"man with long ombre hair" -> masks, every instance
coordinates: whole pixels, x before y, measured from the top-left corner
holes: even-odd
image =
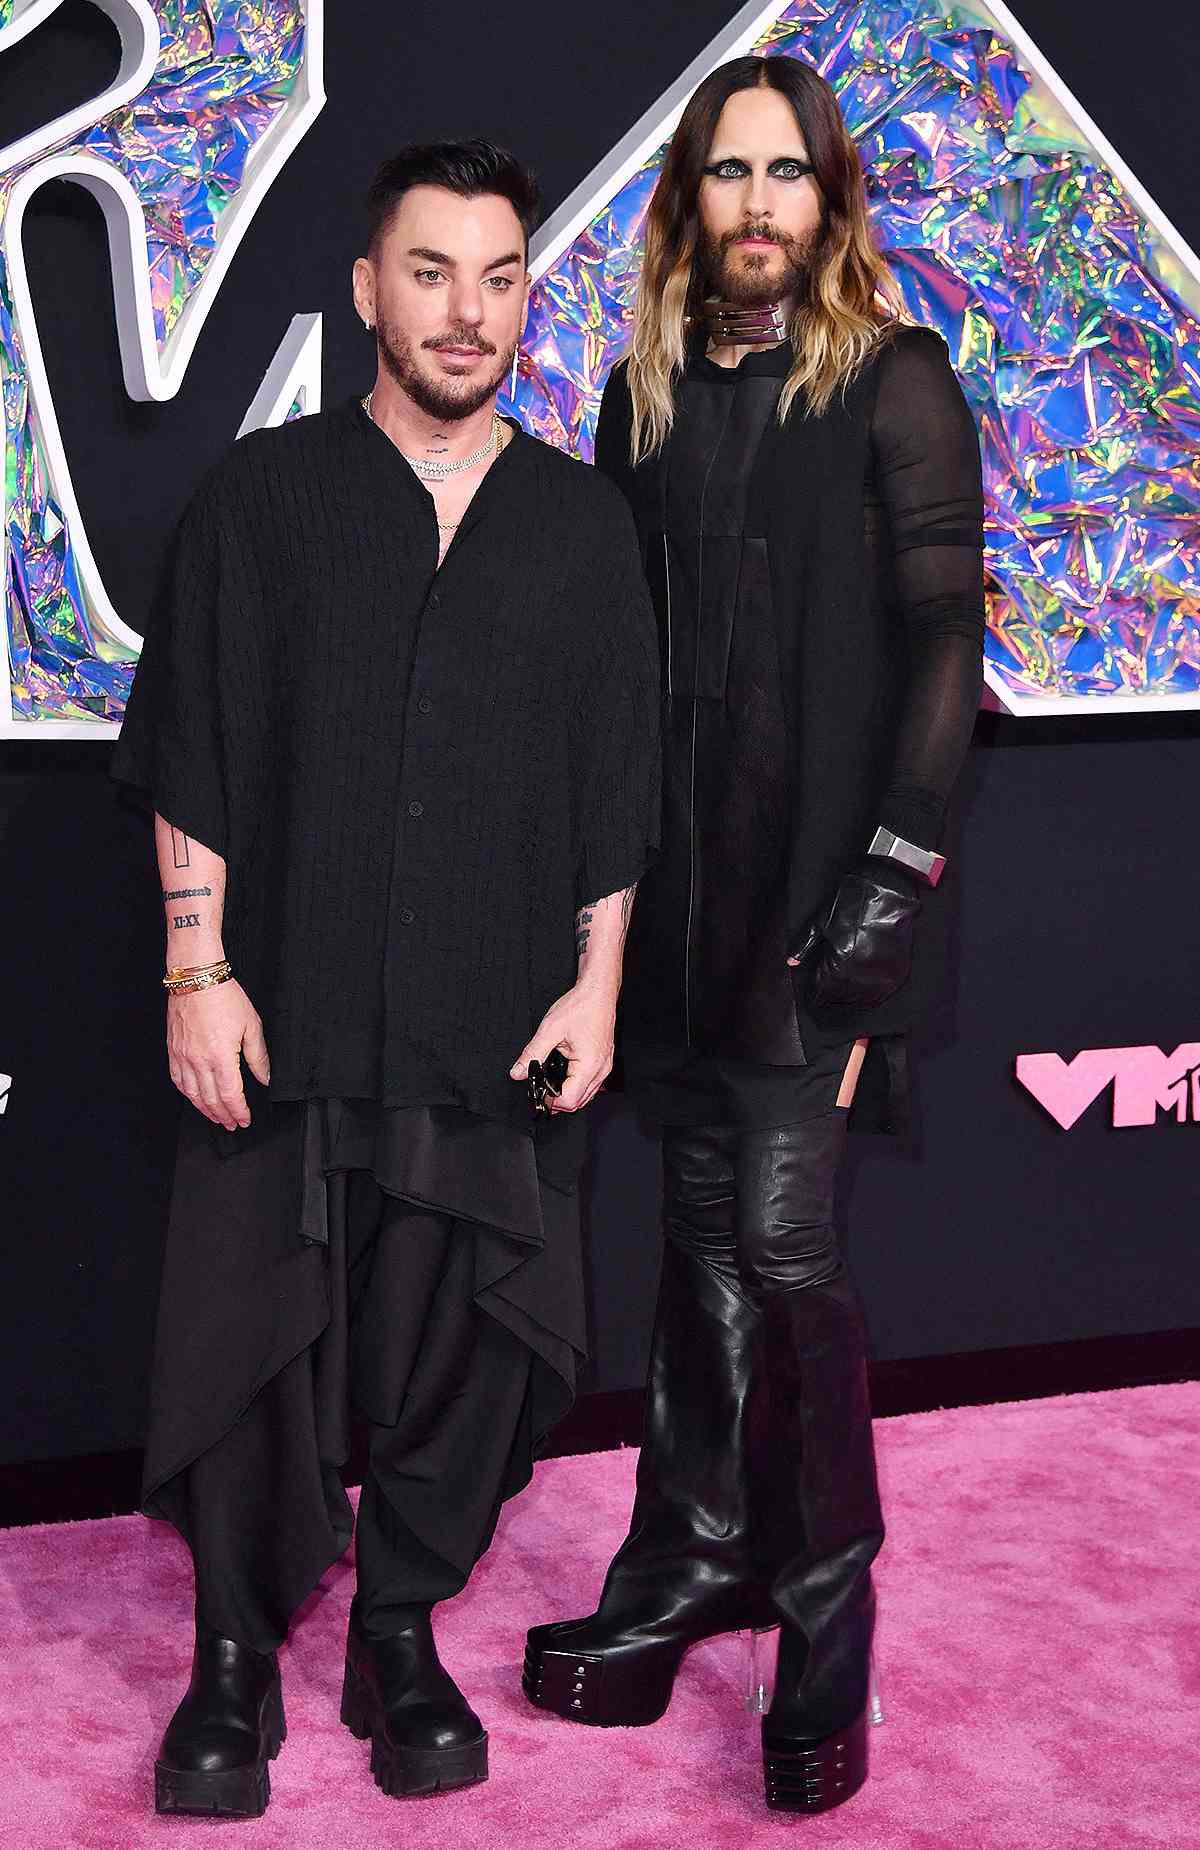
[[[781,56],[735,60],[707,77],[684,110],[651,202],[631,353],[609,378],[597,428],[596,461],[631,501],[659,622],[665,697],[663,855],[642,881],[626,959],[623,1041],[628,1088],[663,1137],[665,1246],[635,1511],[594,1616],[533,1629],[524,1684],[533,1701],[579,1722],[643,1725],[663,1714],[685,1649],[731,1628],[780,1626],[774,1697],[762,1729],[768,1805],[822,1811],[851,1797],[865,1778],[869,1667],[874,1619],[871,1566],[882,1539],[860,1313],[834,1225],[834,1192],[850,1108],[869,1129],[895,1125],[903,1098],[904,1036],[919,1015],[941,962],[934,899],[946,802],[969,740],[979,694],[983,618],[981,468],[974,425],[939,336],[909,324],[872,235],[860,162],[828,83],[801,63]]]

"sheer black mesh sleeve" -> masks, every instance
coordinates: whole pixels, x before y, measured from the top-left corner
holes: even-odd
[[[904,838],[930,849],[938,846],[947,800],[969,743],[980,694],[984,613],[983,588],[983,505],[979,446],[974,423],[941,338],[923,329],[901,330],[881,359],[872,437],[877,484],[887,518],[883,544],[891,548],[891,577],[908,635],[909,677],[894,764],[878,821]]]
[[[626,376],[626,362],[622,360],[613,368],[605,385],[595,431],[594,462],[596,468],[614,482],[628,501],[632,501],[632,487],[633,473],[630,458],[632,411]]]

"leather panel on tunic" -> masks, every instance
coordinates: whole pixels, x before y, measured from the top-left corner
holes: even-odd
[[[663,848],[660,860],[642,877],[631,932],[624,1011],[626,1072],[632,1090],[656,1117],[669,1110],[660,1080],[686,1072],[689,1117],[713,1091],[696,1066],[732,1060],[793,1069],[805,1064],[786,952],[791,799],[788,740],[764,511],[749,495],[756,457],[775,415],[791,349],[747,355],[737,368],[723,368],[694,353],[678,390],[677,415],[665,462],[662,531],[646,538],[647,566],[660,626],[665,692]]]

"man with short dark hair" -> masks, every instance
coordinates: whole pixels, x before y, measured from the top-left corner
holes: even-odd
[[[487,1734],[436,1655],[430,1608],[459,1591],[491,1538],[501,1501],[528,1482],[533,1448],[570,1403],[585,1330],[575,1192],[583,1108],[608,1073],[629,903],[657,830],[657,648],[631,520],[615,488],[495,414],[524,320],[536,186],[510,155],[481,142],[409,148],[382,169],[371,192],[369,253],[354,264],[354,302],[379,351],[369,396],[246,438],[206,479],[187,511],[129,704],[113,774],[150,794],[167,912],[167,1034],[171,1077],[193,1106],[182,1123],[160,1310],[144,1500],[187,1538],[196,1568],[196,1642],[192,1677],[155,1764],[159,1811],[258,1816],[285,1728],[276,1651],[297,1607],[349,1542],[354,1519],[340,1480],[350,1403],[369,1423],[341,1719],[371,1746],[375,1780],[396,1796],[468,1785],[487,1777]],[[542,1066],[557,1048],[567,1061],[556,1095]]]

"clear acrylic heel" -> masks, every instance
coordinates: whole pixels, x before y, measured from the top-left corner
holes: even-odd
[[[776,1626],[750,1629],[742,1634],[747,1644],[747,1670],[744,1697],[746,1709],[752,1715],[766,1715],[773,1695],[777,1650],[778,1630]]]
[[[867,1718],[871,1725],[882,1725],[885,1719],[881,1696],[877,1657],[873,1648],[870,1659],[867,1711]]]
[[[752,1629],[740,1634],[747,1642],[746,1676],[744,1699],[747,1712],[760,1717],[767,1713],[773,1696],[777,1650],[778,1627]],[[877,1657],[873,1648],[870,1659],[866,1717],[870,1725],[882,1725],[885,1719],[881,1696]]]

